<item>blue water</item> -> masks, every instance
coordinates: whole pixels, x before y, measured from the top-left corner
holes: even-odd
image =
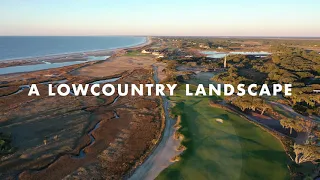
[[[111,50],[111,49],[128,47],[138,45],[147,41],[146,37],[110,36],[102,36],[78,37],[74,36],[70,37],[66,36],[53,36],[49,37],[45,36],[9,37],[0,36],[0,60],[17,59],[55,55],[79,52],[84,52],[102,50]],[[0,75],[14,73],[29,72],[54,68],[57,68],[71,65],[83,63],[91,61],[105,60],[110,56],[87,56],[85,61],[77,61],[61,62],[53,63],[42,60],[40,64],[29,65],[15,66],[10,67],[0,68]]]
[[[30,65],[14,66],[2,68],[0,68],[0,75],[8,74],[12,73],[31,72],[35,71],[44,70],[55,68],[59,68],[61,67],[68,66],[72,65],[79,64],[92,61],[100,61],[105,60],[111,56],[89,56],[87,60],[83,61],[73,61],[54,63],[50,63],[36,64]]]
[[[223,58],[228,55],[236,54],[243,55],[247,55],[262,56],[266,56],[271,54],[272,53],[262,51],[260,52],[240,52],[242,51],[234,52],[229,52],[229,53],[213,51],[202,51],[202,53],[207,55],[207,57],[216,58]]]
[[[207,57],[214,58],[223,58],[228,54],[226,53],[219,52],[213,51],[202,51],[202,53],[207,55]]]
[[[0,36],[0,60],[16,59],[20,58],[35,57],[51,55],[70,53],[112,49],[137,45],[146,42],[146,37],[115,36]]]

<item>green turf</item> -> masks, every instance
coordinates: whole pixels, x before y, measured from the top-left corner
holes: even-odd
[[[218,108],[213,108],[208,105],[209,101],[209,97],[188,97],[184,96],[186,87],[182,86],[176,92],[177,96],[169,98],[177,103],[176,107],[172,109],[172,114],[182,114],[182,127],[180,131],[185,137],[183,144],[188,148],[181,156],[181,160],[175,163],[161,173],[156,179],[188,179],[192,180],[213,179],[233,180],[242,179],[246,180],[255,179],[275,179],[280,180],[285,179],[289,179],[289,172],[286,166],[287,158],[280,142],[270,134],[258,127],[237,115]],[[223,123],[216,122],[216,118],[224,119]]]
[[[145,56],[149,54],[143,54],[139,51],[135,50],[128,52],[124,55],[127,56]]]
[[[214,76],[215,73],[211,72],[201,72],[199,73],[193,76],[195,77],[188,80],[186,80],[186,83],[195,85],[202,84],[205,86],[203,87],[208,87],[210,83],[211,84],[215,84],[217,83],[213,83],[210,79]]]

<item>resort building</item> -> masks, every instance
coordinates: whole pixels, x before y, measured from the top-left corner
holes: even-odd
[[[141,51],[141,53],[146,54],[150,54],[151,52],[147,50],[146,51],[145,49]]]
[[[314,93],[320,93],[320,90],[313,90]]]

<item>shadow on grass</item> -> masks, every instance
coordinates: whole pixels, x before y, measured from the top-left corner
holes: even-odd
[[[274,142],[269,137],[265,140],[259,133],[265,134],[259,128],[243,119],[238,114],[221,110],[217,111],[216,108],[212,108],[212,113],[210,107],[203,110],[211,113],[205,112],[201,114],[202,107],[200,103],[204,100],[203,98],[214,100],[221,99],[218,97],[200,97],[192,98],[186,97],[183,100],[178,98],[176,106],[172,110],[173,115],[181,115],[181,123],[182,127],[179,131],[185,138],[182,143],[187,148],[181,156],[181,160],[175,163],[163,171],[157,179],[188,179],[198,177],[200,179],[219,179],[229,177],[241,177],[238,179],[267,179],[281,177],[283,178],[284,170],[286,167],[287,158],[284,152],[275,150],[268,145],[269,141]],[[233,126],[231,134],[230,129],[218,126],[214,127],[212,134],[205,129],[201,129],[201,126],[209,125],[200,120],[204,118],[209,120],[212,118],[220,118],[226,121],[222,126]],[[279,172],[274,171],[270,171],[276,168],[268,169],[264,169],[270,167],[270,163],[279,167]],[[226,165],[230,162],[224,162],[228,159],[235,159],[234,164]],[[233,143],[239,143],[239,145],[233,145]],[[219,159],[214,160],[215,156]],[[212,127],[208,127],[210,131]],[[224,145],[224,142],[229,143]]]

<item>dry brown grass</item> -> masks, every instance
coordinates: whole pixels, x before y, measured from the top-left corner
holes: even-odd
[[[94,65],[79,69],[78,71],[74,72],[74,74],[78,75],[94,77],[105,76],[111,76],[116,74],[120,74],[126,71],[131,71],[138,68],[150,68],[151,65],[155,62],[153,57],[151,56],[136,56],[138,57],[132,56],[122,56],[118,57],[113,57],[106,61],[101,62]]]
[[[5,173],[0,178],[6,178],[10,174],[14,174],[27,169],[39,168],[42,170],[37,172],[25,171],[19,176],[22,179],[38,179],[45,176],[51,179],[95,177],[100,178],[107,173],[109,177],[120,178],[138,162],[147,156],[146,152],[154,146],[155,139],[159,138],[163,121],[160,111],[160,98],[155,96],[148,97],[132,96],[120,97],[116,103],[111,104],[117,95],[111,97],[99,96],[100,100],[95,96],[77,97],[70,96],[64,97],[57,96],[55,97],[47,97],[47,86],[38,84],[41,97],[27,97],[28,89],[18,94],[0,98],[1,106],[1,119],[0,130],[5,130],[11,132],[14,138],[14,144],[18,149],[16,153],[1,160],[0,171]],[[151,69],[138,69],[122,73],[122,78],[114,83],[153,83]],[[75,76],[66,74],[62,77],[69,79],[68,84],[73,83],[80,83],[91,81],[99,76],[103,77],[107,76],[104,72],[99,72],[96,77],[84,76]],[[90,142],[90,138],[87,134],[100,120],[100,127],[91,133],[95,138],[95,143],[91,146],[85,148],[86,157],[79,159],[73,158],[71,154],[77,154],[82,147],[86,147]],[[39,71],[35,73],[28,73],[28,77],[22,82],[24,83],[28,78],[39,76]],[[21,75],[15,75],[9,78],[16,84],[16,79],[20,79]],[[119,118],[114,118],[114,110],[119,116]],[[53,162],[49,167],[45,166]]]

